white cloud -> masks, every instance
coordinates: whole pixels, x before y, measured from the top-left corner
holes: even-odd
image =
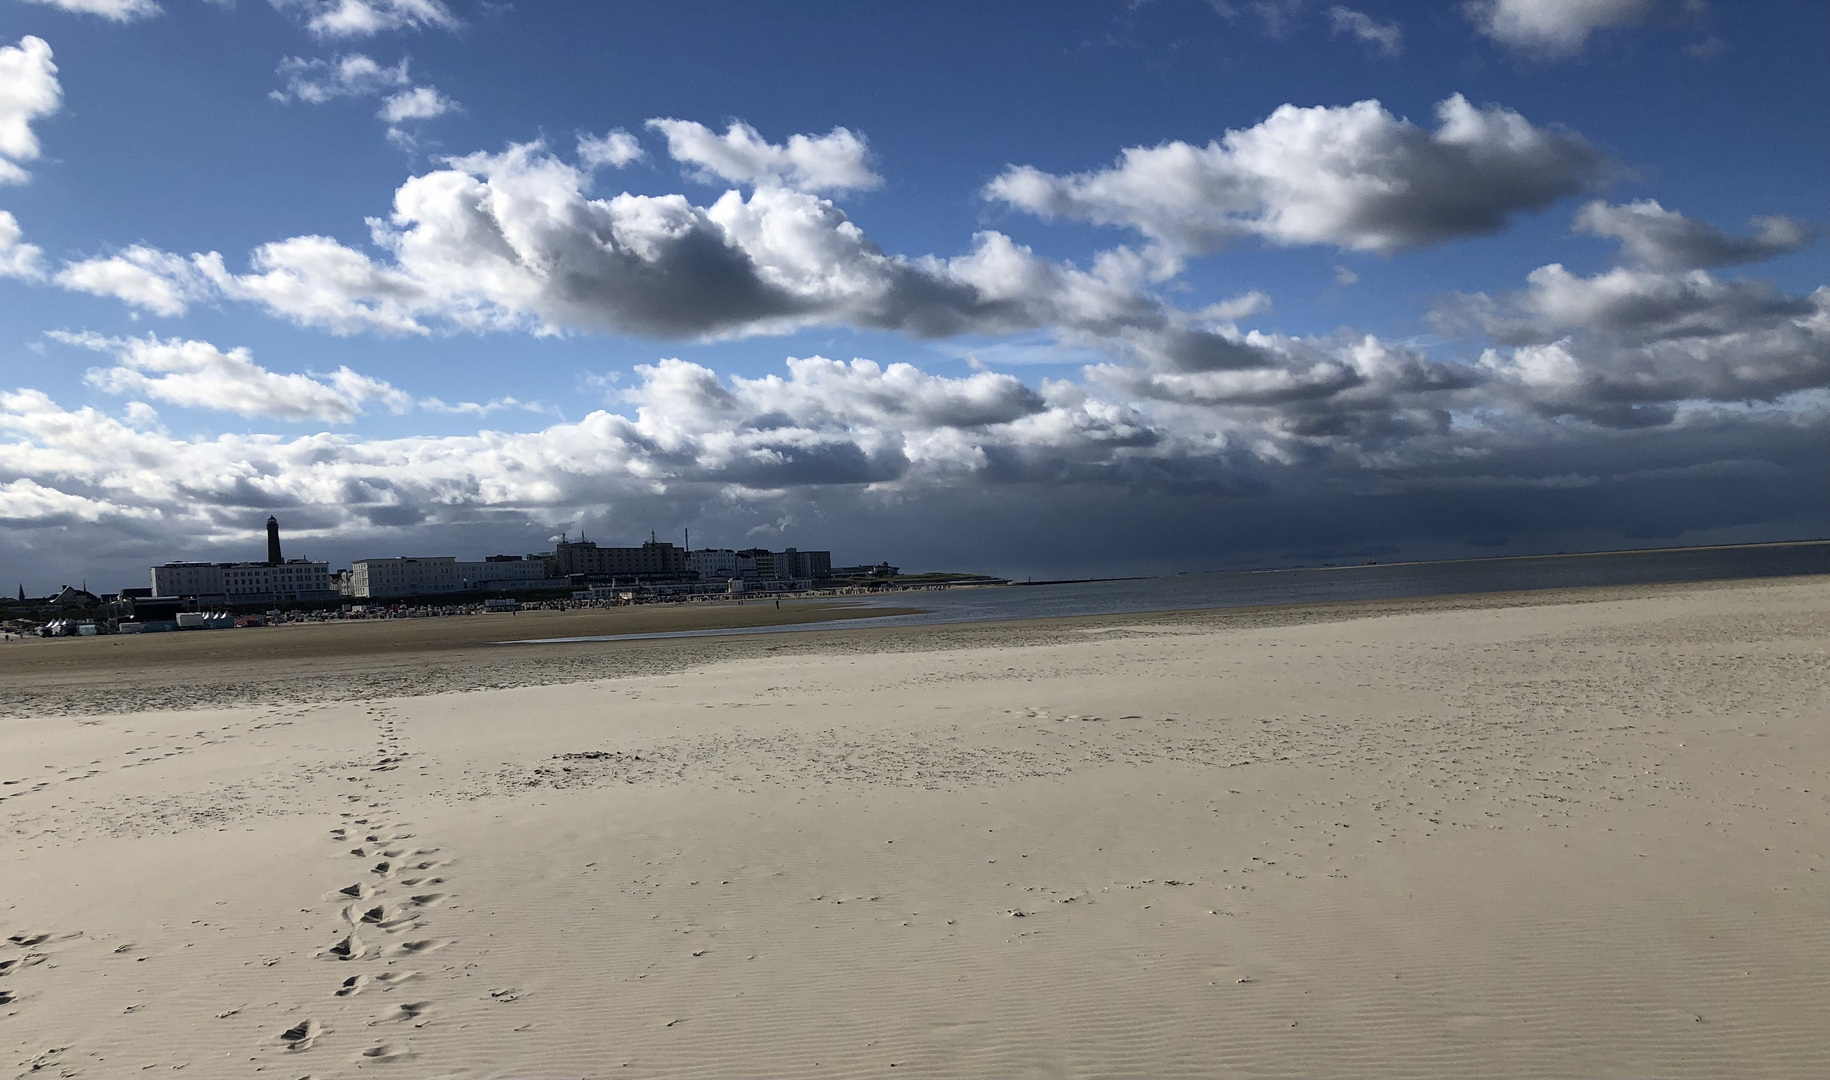
[[[645,158],[646,154],[636,137],[622,128],[617,128],[601,136],[582,134],[577,139],[577,156],[581,164],[589,168],[607,167],[621,168]]]
[[[1458,93],[1437,105],[1437,130],[1428,133],[1370,100],[1343,107],[1280,107],[1256,127],[1230,132],[1203,147],[1181,142],[1126,149],[1114,168],[1058,177],[1027,166],[1009,168],[987,187],[986,196],[1045,217],[1062,217],[1136,229],[1173,254],[1215,251],[1240,236],[1255,235],[1283,245],[1319,244],[1384,253],[1498,231],[1514,213],[1539,209],[1600,179],[1605,163],[1599,152],[1573,133],[1535,126],[1517,113],[1498,106],[1476,108]]]
[[[1811,300],[1787,296],[1760,282],[1722,280],[1703,270],[1668,272],[1637,268],[1617,268],[1589,278],[1576,275],[1560,264],[1548,264],[1529,273],[1525,290],[1493,300],[1484,294],[1453,297],[1438,311],[1437,320],[1446,325],[1471,325],[1501,342],[1545,342],[1578,332],[1609,335],[1631,341],[1665,340],[1728,335],[1746,327],[1810,315],[1813,309]]]
[[[27,4],[43,4],[47,7],[56,7],[77,15],[98,15],[112,22],[134,22],[135,18],[151,18],[155,15],[161,15],[165,10],[152,0],[26,0]]]
[[[1462,5],[1463,11],[1481,33],[1508,47],[1547,58],[1565,57],[1581,52],[1592,34],[1602,29],[1639,24],[1651,11],[1654,0],[1470,0]]]
[[[1821,287],[1807,297],[1788,296],[1761,282],[1722,280],[1703,270],[1669,271],[1622,267],[1587,278],[1552,263],[1528,274],[1526,289],[1495,298],[1482,294],[1452,296],[1431,317],[1445,329],[1476,329],[1501,345],[1484,351],[1479,367],[1491,378],[1494,401],[1511,398],[1537,410],[1624,426],[1669,423],[1683,402],[1771,402],[1800,391],[1830,389],[1830,287]]]
[[[402,59],[396,66],[386,67],[364,53],[339,55],[333,60],[290,57],[282,60],[277,72],[288,82],[285,89],[272,91],[270,96],[284,104],[296,101],[312,104],[320,104],[337,98],[380,94],[390,89],[409,85],[408,60]]]
[[[387,139],[406,150],[416,149],[418,139],[409,125],[460,110],[458,104],[431,85],[412,85],[406,58],[389,68],[363,53],[340,55],[333,60],[293,58],[283,60],[277,72],[286,78],[287,86],[269,95],[281,103],[302,102],[316,105],[338,98],[386,95],[376,116],[387,124]]]
[[[803,192],[767,185],[747,195],[730,191],[706,208],[677,195],[587,198],[587,175],[533,144],[459,158],[401,185],[390,219],[371,223],[382,260],[323,236],[294,237],[255,249],[251,274],[229,274],[215,253],[190,257],[140,251],[71,268],[60,280],[73,287],[119,295],[148,309],[177,313],[199,284],[230,298],[261,303],[277,315],[337,332],[427,333],[439,326],[469,330],[610,330],[662,336],[709,337],[777,333],[808,325],[858,325],[935,338],[972,330],[995,333],[1067,323],[1088,334],[1164,331],[1174,319],[1159,301],[1138,292],[1138,260],[1111,252],[1089,272],[1049,263],[996,233],[982,234],[971,253],[950,260],[886,256],[830,202]]]
[[[432,86],[418,86],[392,95],[385,100],[377,116],[388,124],[387,138],[401,149],[409,151],[416,149],[418,142],[416,134],[408,125],[436,118],[458,110],[459,105]]]
[[[87,409],[65,410],[35,390],[0,395],[0,472],[79,497],[156,513],[168,521],[199,519],[226,505],[308,506],[330,520],[349,522],[456,519],[505,508],[559,522],[587,506],[678,488],[705,496],[735,488],[767,492],[785,487],[938,482],[960,471],[984,473],[1028,453],[1089,453],[1108,458],[1126,445],[1143,445],[1110,408],[1068,398],[1055,403],[1002,374],[947,379],[902,366],[813,358],[791,361],[787,376],[724,382],[707,369],[673,360],[642,367],[630,398],[639,404],[635,420],[605,412],[524,434],[485,432],[466,437],[381,439],[326,435],[289,439],[266,435],[184,439]],[[262,393],[263,374],[246,359],[201,344],[150,340],[111,345],[156,355],[135,361],[134,372],[207,371],[227,366],[237,393]],[[196,396],[228,396],[218,387]]]
[[[173,317],[183,314],[191,304],[212,297],[216,288],[204,260],[194,257],[190,259],[136,244],[116,254],[67,263],[54,279],[57,284],[69,290],[118,299],[130,306],[161,316]]]
[[[1752,223],[1758,232],[1748,237],[1734,236],[1665,208],[1655,200],[1643,200],[1615,206],[1598,200],[1585,205],[1574,218],[1576,231],[1618,239],[1627,255],[1645,266],[1661,269],[1686,269],[1754,262],[1796,250],[1816,239],[1813,233],[1797,222],[1781,216],[1756,217]]]
[[[156,338],[107,338],[96,335],[52,332],[49,336],[64,343],[111,354],[117,366],[91,369],[85,374],[85,382],[108,393],[146,397],[176,405],[225,411],[248,417],[267,416],[290,421],[316,420],[345,424],[359,415],[367,403],[380,403],[400,413],[411,406],[411,398],[387,383],[355,372],[344,365],[326,376],[275,373],[257,364],[245,346],[224,351],[205,341]]]
[[[750,186],[783,185],[805,191],[837,191],[871,189],[880,186],[883,179],[869,168],[867,142],[844,127],[836,127],[825,136],[791,135],[785,144],[769,144],[751,125],[734,120],[722,136],[694,121],[659,118],[649,120],[647,126],[667,137],[670,157],[690,167],[691,176],[708,183],[725,182]]]
[[[94,522],[106,517],[141,517],[150,516],[142,509],[70,494],[38,483],[28,478],[20,478],[0,485],[0,523],[11,525],[32,524],[36,525],[59,524],[74,521]]]
[[[163,9],[153,0],[26,0],[26,2],[56,7],[68,12],[95,15],[114,22],[126,22],[161,14]]]
[[[442,0],[269,0],[276,9],[297,9],[304,15],[308,30],[322,38],[348,38],[365,37],[396,30],[417,30],[430,28],[452,30],[462,25]]]
[[[394,94],[387,98],[377,116],[391,125],[397,126],[405,122],[432,119],[446,114],[456,109],[456,103],[431,86],[419,86]]]
[[[38,280],[45,276],[41,249],[34,245],[23,242],[23,232],[15,217],[8,211],[0,210],[0,278],[12,278],[28,280]]]
[[[1226,322],[1234,322],[1272,311],[1273,303],[1269,295],[1259,290],[1250,291],[1205,307],[1197,313],[1198,317]]]
[[[61,90],[50,46],[42,39],[27,34],[17,45],[0,47],[0,184],[23,183],[30,175],[18,162],[36,160],[41,147],[31,127],[33,120],[56,113],[61,105]]]
[[[1348,33],[1363,43],[1375,55],[1389,59],[1395,59],[1402,54],[1403,40],[1402,28],[1396,23],[1381,23],[1364,13],[1337,4],[1328,11],[1334,34]]]
[[[300,324],[316,326],[345,335],[368,331],[390,334],[427,334],[413,312],[426,308],[428,300],[424,286],[404,274],[378,266],[365,255],[325,236],[302,236],[263,245],[252,254],[253,273],[238,276],[222,273],[213,282],[230,298],[255,302]],[[192,259],[215,259],[218,266],[221,259],[213,254]]]
[[[463,402],[448,403],[436,397],[424,398],[415,403],[417,408],[426,412],[442,414],[486,416],[498,411],[511,409],[537,413],[549,411],[547,407],[537,402],[524,402],[512,396],[502,396],[486,402]]]
[[[252,507],[288,507],[326,532],[379,537],[383,529],[537,522],[543,536],[587,515],[659,523],[750,505],[768,519],[817,517],[821,508],[906,508],[895,527],[907,529],[967,506],[982,527],[1007,532],[1042,513],[1080,521],[1089,506],[1110,508],[1159,490],[1179,506],[1189,494],[1236,496],[1292,488],[1321,498],[1326,492],[1566,489],[1666,468],[1679,475],[1702,460],[1745,460],[1744,470],[1829,425],[1830,290],[1819,291],[1802,317],[1737,329],[1738,340],[1696,344],[1673,338],[1636,351],[1582,338],[1491,350],[1476,364],[1446,361],[1362,334],[1323,339],[1231,332],[1248,364],[1203,368],[1094,364],[1081,377],[1029,386],[1005,374],[943,377],[906,365],[798,357],[777,375],[733,379],[676,359],[640,366],[625,397],[635,416],[602,412],[528,432],[380,439],[351,434],[173,437],[142,404],[120,420],[90,408],[66,409],[34,389],[0,394],[0,504],[15,529],[132,517],[157,522],[160,536],[206,534]],[[169,375],[227,371],[205,391],[166,387],[174,399],[217,403],[277,391],[249,357],[195,343],[131,339],[108,348],[147,354],[95,378],[100,385],[149,396]],[[332,412],[337,380],[321,376],[285,389]],[[1275,503],[1250,511],[1251,529],[1276,527]],[[1619,449],[1631,433],[1663,430],[1668,440]],[[442,407],[478,415],[506,402]],[[1739,404],[1748,399],[1777,403],[1761,414]]]
[[[196,256],[190,259],[136,244],[117,254],[68,263],[55,277],[56,284],[70,290],[119,299],[130,306],[162,316],[172,317],[183,314],[191,304],[212,296],[216,288],[206,260]]]
[[[1333,269],[1334,276],[1336,283],[1342,286],[1350,286],[1357,283],[1360,279],[1358,274],[1346,266],[1336,265]]]

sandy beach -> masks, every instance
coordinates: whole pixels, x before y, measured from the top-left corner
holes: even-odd
[[[494,618],[169,635],[162,641],[25,643],[0,654],[0,1071],[8,1076],[1417,1075],[1802,1076],[1830,1063],[1830,578],[1800,578],[1215,612],[499,648],[463,636]]]

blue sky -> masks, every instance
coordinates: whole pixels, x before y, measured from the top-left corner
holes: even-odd
[[[1830,329],[1823,199],[1826,16],[1821,4],[1574,0],[1327,4],[1311,0],[907,6],[506,4],[443,0],[0,0],[0,401],[0,568],[36,591],[76,578],[134,584],[148,562],[255,552],[269,511],[318,557],[534,550],[562,529],[617,543],[691,527],[703,542],[831,547],[838,558],[1037,574],[1165,571],[1347,557],[1414,557],[1818,536],[1830,531],[1824,461]]]

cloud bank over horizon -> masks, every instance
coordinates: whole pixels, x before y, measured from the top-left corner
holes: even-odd
[[[1081,148],[1083,165],[1056,172],[1008,161],[986,171],[948,250],[893,252],[871,234],[912,235],[888,210],[909,178],[858,123],[773,132],[731,115],[714,125],[676,116],[575,128],[410,165],[383,214],[359,206],[316,232],[276,231],[239,252],[164,246],[130,234],[75,243],[36,234],[28,203],[0,211],[0,285],[114,317],[41,323],[26,347],[65,382],[0,388],[0,551],[63,566],[75,536],[112,565],[234,547],[271,511],[322,544],[523,543],[564,529],[644,534],[651,529],[907,544],[930,559],[955,557],[963,528],[1012,546],[986,569],[1084,568],[1129,547],[1138,566],[1159,569],[1335,551],[1431,552],[1665,537],[1748,538],[1812,531],[1825,515],[1794,502],[1830,426],[1830,285],[1781,285],[1758,268],[1817,250],[1818,225],[1780,212],[1741,212],[1728,230],[1649,197],[1609,199],[1635,168],[1576,127],[1455,92],[1434,98],[1432,122],[1419,125],[1370,95],[1339,105],[1283,103],[1208,140]],[[1602,245],[1600,266],[1580,250],[1496,273],[1439,275],[1403,325],[1276,328],[1314,300],[1250,283],[1211,301],[1210,280],[1285,252],[1321,251],[1328,297],[1378,284],[1401,261],[1513,236],[1530,221],[1560,244]],[[369,99],[393,144],[412,154],[460,108],[408,65],[347,52],[282,58],[273,108]],[[619,356],[555,406],[514,379],[456,394],[436,365],[374,367],[372,342],[418,357],[498,338],[531,358],[557,343],[618,342]],[[1466,3],[1471,30],[1538,62],[1571,61],[1597,32],[1639,26],[1654,4]],[[41,186],[42,120],[61,111],[65,90],[44,38],[0,46],[0,183]],[[273,9],[322,42],[468,28],[472,13],[434,0],[273,0]],[[1417,47],[1400,24],[1338,6],[1314,32],[1386,64]],[[70,3],[57,7],[122,25],[169,12],[132,3]],[[747,343],[754,360],[740,373],[681,356],[679,346],[727,351]],[[805,346],[822,334],[864,335],[866,350]],[[935,342],[970,358],[971,372],[937,368]],[[507,411],[504,430],[449,427]],[[1153,520],[1179,531],[1137,547]],[[1019,351],[1048,365],[1000,370]]]

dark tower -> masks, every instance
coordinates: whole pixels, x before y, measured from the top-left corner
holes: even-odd
[[[272,565],[278,565],[283,563],[279,535],[279,527],[275,517],[270,516],[267,522],[267,564]]]

